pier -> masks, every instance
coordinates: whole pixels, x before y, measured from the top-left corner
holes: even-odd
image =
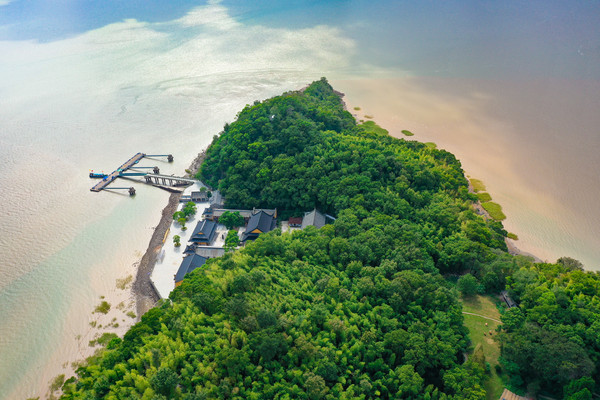
[[[159,175],[160,171],[158,167],[141,167],[136,165],[145,157],[166,157],[169,162],[173,162],[173,157],[171,154],[155,155],[149,155],[140,152],[133,156],[110,174],[98,173],[90,172],[89,177],[91,178],[102,179],[89,190],[95,192],[99,192],[104,189],[107,189],[108,185],[120,177],[124,178],[137,176],[144,177],[147,184],[167,186],[187,186],[195,182],[195,180],[171,175]],[[116,189],[128,189],[131,195],[135,194],[135,188],[113,188]],[[139,171],[142,169],[152,169],[153,173]]]
[[[110,174],[105,176],[101,181],[90,189],[90,190],[94,192],[98,192],[104,189],[117,178],[118,178],[121,173],[127,170],[140,161],[141,159],[145,157],[145,153],[137,153],[118,168]]]

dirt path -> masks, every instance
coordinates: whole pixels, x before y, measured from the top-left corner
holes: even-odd
[[[463,311],[462,313],[464,314],[476,316],[486,319],[491,320],[498,323],[502,323],[502,322],[496,319],[479,314]]]

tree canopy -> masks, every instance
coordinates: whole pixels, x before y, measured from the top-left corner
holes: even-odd
[[[244,225],[244,218],[240,215],[239,211],[231,212],[226,210],[219,218],[219,223],[224,224],[229,231],[235,227],[239,227]]]
[[[568,258],[562,258],[555,264],[530,264],[522,267],[509,277],[508,289],[512,297],[520,303],[519,309],[503,315],[502,319],[505,330],[500,336],[502,348],[502,360],[514,386],[526,388],[533,392],[545,392],[575,398],[577,392],[587,390],[585,385],[574,391],[573,381],[581,380],[592,383],[592,391],[598,379],[600,356],[600,277],[599,273],[581,271],[581,262]]]
[[[283,218],[316,208],[335,216],[335,222],[320,229],[311,227],[283,235],[279,229],[263,235],[243,248],[212,260],[188,275],[165,302],[150,311],[120,339],[112,339],[105,351],[77,370],[77,377],[66,381],[63,398],[209,399],[485,399],[482,364],[463,358],[470,345],[456,288],[442,274],[471,274],[462,279],[463,286],[495,294],[507,288],[521,306],[503,314],[502,363],[514,387],[525,389],[529,386],[574,398],[583,398],[594,391],[600,357],[598,293],[599,275],[583,272],[575,261],[565,258],[558,264],[534,264],[529,259],[507,255],[502,223],[483,219],[472,210],[476,196],[470,193],[459,161],[452,154],[420,143],[393,138],[372,125],[357,124],[325,78],[303,89],[247,106],[212,141],[198,176],[221,191],[229,208],[277,208]]]
[[[458,279],[457,286],[462,295],[466,297],[471,297],[475,295],[479,292],[479,285],[476,278],[470,274],[465,274]]]
[[[238,245],[239,247],[240,239],[237,231],[233,230],[229,230],[227,235],[225,239],[225,244],[224,246],[227,251],[234,250]]]

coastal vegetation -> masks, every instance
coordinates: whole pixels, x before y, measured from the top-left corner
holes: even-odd
[[[508,255],[505,240],[507,233],[499,221],[487,220],[473,212],[477,196],[471,193],[459,161],[452,154],[421,143],[394,138],[365,124],[357,124],[324,78],[300,92],[292,92],[245,107],[209,146],[198,177],[223,194],[228,208],[276,208],[283,219],[315,208],[336,217],[332,224],[284,233],[277,229],[220,258],[211,259],[187,276],[165,301],[146,313],[122,338],[111,338],[103,352],[77,369],[77,376],[64,381],[64,399],[108,398],[159,399],[486,399],[486,388],[498,386],[498,370],[514,391],[542,392],[572,400],[590,398],[600,369],[600,275],[584,272],[576,260],[563,258],[556,264],[534,264],[530,258]],[[499,342],[481,343],[482,324],[462,315],[484,293],[494,297],[506,289],[520,306],[501,311],[502,328],[485,339],[498,337]]]
[[[110,332],[105,332],[95,339],[94,339],[89,342],[89,346],[92,347],[98,345],[106,346],[111,340],[117,337],[118,336],[114,333]]]
[[[477,197],[480,202],[488,202],[492,200],[492,198],[490,194],[486,192],[477,192]]]
[[[388,131],[378,125],[373,121],[365,121],[365,122],[361,124],[361,125],[365,132],[369,133],[373,133],[379,135],[384,135],[388,134]]]
[[[472,178],[469,180],[473,189],[476,193],[486,191],[486,187],[484,183],[481,180]]]
[[[471,178],[470,181],[471,186],[482,206],[491,218],[497,221],[501,221],[506,219],[506,215],[503,213],[501,205],[495,202],[492,202],[492,198],[489,193],[485,192],[486,188],[484,183],[480,180]],[[514,234],[510,234],[510,239],[517,236]]]
[[[411,132],[412,131],[407,130],[403,130],[400,132],[406,136],[412,136],[415,134]]]
[[[65,375],[63,374],[59,374],[55,378],[54,377],[50,383],[49,390],[51,397],[51,398],[55,398],[54,393],[58,391],[63,385],[65,381]],[[37,399],[39,400],[39,396]]]
[[[487,211],[491,218],[492,218],[497,221],[500,221],[506,219],[506,215],[503,213],[501,205],[497,203],[490,201],[485,202],[481,203],[481,206]]]
[[[96,305],[95,312],[98,313],[107,314],[110,310],[111,306],[107,301],[103,300],[97,307]]]
[[[133,276],[131,275],[129,275],[124,278],[122,278],[116,279],[116,287],[119,289],[124,290],[128,288],[132,282],[133,280]]]

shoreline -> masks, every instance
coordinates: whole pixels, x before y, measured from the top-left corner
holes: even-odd
[[[115,334],[121,338],[135,323],[139,322],[145,313],[156,305],[161,298],[151,279],[152,273],[163,245],[163,241],[167,234],[173,222],[172,216],[178,207],[181,193],[173,192],[169,197],[166,206],[162,209],[160,220],[156,226],[143,255],[136,261],[128,265],[125,272],[116,277],[116,286],[105,292],[98,298],[95,307],[88,315],[87,320],[81,323],[81,329],[75,337],[71,354],[60,354],[55,359],[56,366],[49,370],[44,370],[39,373],[35,391],[14,391],[14,395],[25,398],[50,398],[61,395],[60,389],[52,390],[53,383],[61,374],[64,379],[76,375],[76,369],[99,351],[104,348],[99,342],[104,335]],[[191,163],[184,176],[192,176],[200,166],[205,156],[205,150],[202,150]],[[101,301],[109,304],[107,312],[98,312],[98,305]],[[70,331],[65,335],[70,335],[74,332]]]
[[[150,309],[154,307],[161,298],[154,286],[150,278],[159,253],[163,245],[163,240],[171,225],[173,212],[175,212],[179,203],[180,193],[171,193],[167,204],[162,210],[160,220],[154,231],[147,248],[138,265],[134,282],[132,286],[132,293],[135,298],[137,319],[139,321],[142,315]]]
[[[349,111],[354,114],[374,116],[379,125],[391,132],[393,137],[437,143],[438,147],[454,154],[468,173],[484,181],[495,200],[509,217],[504,223],[505,229],[518,235],[517,245],[525,252],[551,262],[565,256],[580,260],[588,271],[597,271],[600,267],[600,251],[594,240],[600,227],[598,210],[593,208],[594,193],[600,189],[589,185],[593,168],[585,167],[590,158],[590,136],[580,137],[581,141],[574,149],[558,127],[569,121],[559,116],[553,127],[530,117],[537,107],[534,99],[549,89],[540,82],[522,82],[517,85],[514,81],[420,76],[412,77],[375,77],[331,79],[334,86],[346,94]],[[553,91],[567,91],[573,89],[558,82],[548,81]],[[552,144],[538,142],[548,135],[554,135],[560,141]],[[570,160],[565,168],[555,162],[558,156]],[[400,135],[402,128],[411,131],[415,136],[407,138]],[[524,86],[528,95],[526,101],[519,95]],[[354,110],[353,106],[360,106],[360,110]],[[569,146],[565,151],[559,149]],[[540,129],[541,125],[549,129]]]
[[[516,240],[512,239],[508,237],[505,237],[505,242],[507,247],[507,251],[510,255],[517,256],[531,257],[536,263],[543,263],[544,261],[540,258],[533,254],[524,251],[518,248],[516,244]],[[485,219],[494,220],[486,209],[482,205],[481,199],[476,201],[473,205],[475,212],[479,215],[483,216]],[[469,184],[469,193],[476,193],[471,182],[467,175],[466,177]]]
[[[514,242],[514,240],[509,238],[505,238],[505,242],[507,246],[508,250],[508,253],[514,256],[521,256],[528,257],[533,259],[535,263],[542,263],[546,262],[535,255],[524,251],[518,248]]]
[[[363,123],[367,121],[372,121],[376,123],[376,118],[366,112],[362,107],[358,106],[349,107],[345,93],[337,91],[335,92],[341,96],[344,109],[352,114],[357,123]],[[519,249],[514,240],[506,237],[505,242],[507,246],[507,252],[514,256],[519,256],[530,257],[537,263],[546,262],[534,254]],[[423,142],[414,136],[408,137],[401,132],[396,132],[388,128],[381,126],[388,131],[389,136],[399,139],[418,141]],[[493,219],[481,204],[479,200],[473,204],[475,212],[487,219]],[[469,183],[469,191],[475,193],[465,170],[463,168],[463,172]]]
[[[133,281],[128,292],[132,301],[131,308],[135,309],[136,315],[130,320],[122,319],[121,331],[117,333],[120,337],[132,326],[149,310],[157,305],[161,297],[151,278],[160,253],[164,246],[167,235],[173,223],[173,213],[177,210],[182,193],[177,192],[169,195],[168,201],[162,210],[160,219],[152,234],[145,251],[139,260],[130,266],[133,277]],[[200,167],[206,156],[206,149],[203,149],[193,160],[183,176],[193,176]],[[512,239],[505,238],[509,254],[530,257],[536,262],[544,262],[536,256],[521,250],[517,247]],[[340,95],[345,109],[353,115],[358,123],[360,114],[364,114],[361,121],[376,120],[361,109],[348,108],[344,93],[335,92]],[[91,313],[92,317],[97,321],[106,320],[103,325],[107,327],[116,320],[111,313],[105,317]],[[85,341],[90,338],[96,325],[91,326],[79,341],[81,346],[85,346]],[[491,219],[488,213],[481,206],[481,202],[477,200],[474,204],[477,213]],[[395,131],[389,133],[392,137],[410,140],[418,140],[414,138],[406,138],[401,132]],[[87,350],[79,348],[84,363],[85,359],[83,353]],[[123,314],[127,310],[121,310]]]
[[[173,221],[173,215],[177,209],[181,195],[181,193],[171,193],[167,204],[162,210],[160,220],[154,231],[147,248],[141,259],[137,268],[135,280],[132,286],[132,293],[135,298],[137,321],[141,320],[142,315],[155,306],[161,298],[151,279],[152,274],[159,254],[164,244],[164,240],[170,228]],[[205,150],[202,150],[196,157],[189,166],[187,176],[192,176],[200,167],[205,157]]]

